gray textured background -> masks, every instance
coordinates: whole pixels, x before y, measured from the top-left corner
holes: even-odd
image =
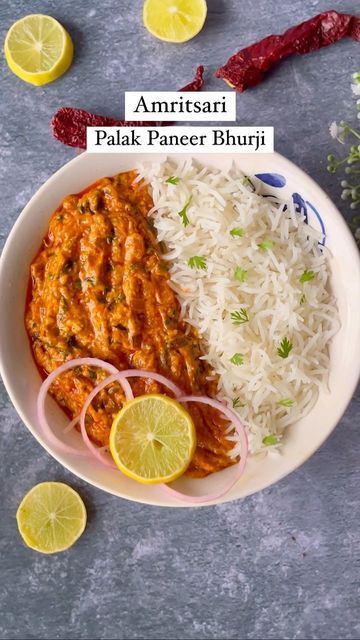
[[[149,639],[260,638],[359,638],[359,493],[360,475],[359,396],[353,400],[339,426],[319,452],[299,470],[275,486],[245,501],[199,510],[168,510],[132,504],[100,492],[74,478],[44,452],[22,425],[1,386],[0,489],[0,635],[2,639],[33,638]],[[182,47],[156,41],[142,28],[140,0],[89,2],[85,0],[54,2],[1,0],[1,42],[12,21],[30,12],[47,12],[58,18],[68,29],[75,43],[75,58],[71,71],[55,83],[38,89],[25,84],[11,74],[2,58],[0,78],[0,117],[1,245],[26,201],[47,178],[74,155],[74,151],[54,141],[49,132],[49,118],[60,105],[72,105],[114,116],[123,115],[123,90],[177,89],[189,81],[198,62],[207,65],[207,88],[224,90],[224,84],[211,75],[235,50],[271,32],[276,32],[329,7],[327,1],[273,0],[208,0],[209,14],[203,33]],[[359,45],[345,40],[334,47],[283,63],[263,85],[238,97],[238,123],[276,126],[276,148],[313,175],[346,215],[349,208],[340,201],[339,179],[326,173],[326,155],[337,148],[328,136],[328,124],[336,118],[354,119],[354,100],[349,89],[350,75],[359,65]],[[71,551],[49,558],[25,549],[16,531],[15,512],[22,495],[35,483],[50,479],[67,481],[81,492],[90,514],[87,531]],[[359,7],[359,0],[331,1],[331,7],[354,13]]]

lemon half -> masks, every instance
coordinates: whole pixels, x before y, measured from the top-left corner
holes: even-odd
[[[195,428],[191,417],[181,405],[169,397],[155,394],[150,394],[138,397],[124,405],[113,421],[110,436],[110,451],[117,466],[124,474],[144,484],[168,483],[174,480],[184,473],[190,462],[194,453],[196,442]]]
[[[73,56],[73,45],[69,35],[59,22],[50,16],[39,14],[31,14],[15,22],[10,28],[5,39],[4,50],[7,63],[13,73],[26,82],[39,86],[54,81],[67,71],[71,64]]]
[[[56,553],[70,548],[84,531],[87,519],[85,506],[79,494],[66,484],[57,482],[44,482],[33,487],[24,497],[18,508],[16,516],[19,531],[24,541],[28,547],[45,554]]]
[[[143,11],[143,17],[144,25],[151,34],[164,41],[176,43],[181,43],[189,40],[197,35],[201,30],[204,24],[207,13],[207,5],[205,0],[145,0]]]

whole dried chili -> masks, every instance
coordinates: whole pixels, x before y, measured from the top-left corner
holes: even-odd
[[[271,35],[258,42],[239,51],[228,60],[226,64],[215,72],[216,76],[223,79],[232,87],[241,92],[252,86],[259,84],[264,79],[265,73],[283,59],[293,54],[303,55],[310,52],[332,44],[345,37],[350,37],[360,42],[360,18],[347,14],[339,13],[333,10],[319,14],[304,22],[289,29],[283,35]]]
[[[51,121],[51,125],[53,134],[56,139],[69,146],[84,149],[86,148],[86,126],[115,126],[119,127],[140,126],[159,126],[173,124],[170,122],[161,122],[131,121],[119,120],[90,113],[84,110],[68,107],[62,107],[54,115]],[[179,91],[196,91],[200,90],[204,82],[203,78],[204,66],[198,66],[193,81],[185,86]]]

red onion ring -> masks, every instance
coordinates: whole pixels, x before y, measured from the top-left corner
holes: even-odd
[[[126,400],[132,400],[134,397],[131,388],[124,375],[125,372],[116,371],[118,372],[108,377],[95,386],[84,402],[79,418],[80,428],[82,437],[85,444],[91,453],[99,462],[108,467],[118,470],[118,467],[106,457],[103,454],[98,447],[93,444],[88,436],[85,424],[85,419],[87,411],[91,403],[97,394],[101,391],[108,385],[116,381],[122,385],[126,396]]]
[[[46,418],[45,411],[45,401],[49,388],[54,381],[60,374],[77,366],[92,366],[101,368],[112,375],[97,385],[89,395],[86,400],[80,415],[73,419],[64,430],[65,434],[69,431],[80,421],[81,434],[86,446],[94,457],[103,464],[117,469],[118,468],[111,464],[91,442],[87,434],[85,426],[85,414],[91,402],[96,395],[111,382],[117,381],[122,385],[127,401],[134,398],[131,387],[127,380],[128,377],[139,377],[153,379],[170,389],[176,397],[181,396],[183,392],[177,385],[163,376],[155,372],[136,370],[128,370],[121,372],[114,366],[107,362],[100,359],[88,357],[70,360],[58,367],[48,375],[41,385],[37,400],[37,410],[39,422],[43,432],[51,443],[54,444],[64,452],[81,456],[87,456],[88,453],[65,444],[51,430]],[[82,420],[84,424],[81,424],[81,416],[83,416]]]
[[[151,371],[145,370],[129,369],[121,372],[126,378],[137,377],[152,379],[160,383],[165,386],[174,393],[177,399],[178,398],[183,395],[183,391],[173,382],[162,375]]]
[[[77,416],[63,429],[63,433],[65,434],[69,432],[75,427],[79,420],[79,416]]]
[[[179,500],[193,504],[197,504],[216,500],[227,494],[240,478],[245,468],[248,451],[248,442],[246,432],[243,425],[238,416],[235,412],[218,401],[207,397],[199,396],[184,396],[176,399],[181,403],[196,402],[206,404],[218,410],[235,425],[236,430],[239,436],[241,445],[241,457],[239,462],[236,466],[236,472],[224,487],[218,491],[202,496],[190,496],[178,491],[167,485],[162,485],[162,488],[165,492]]]
[[[161,485],[164,491],[177,499],[193,504],[197,504],[213,501],[222,497],[234,486],[241,476],[245,468],[248,450],[248,444],[245,430],[237,414],[220,402],[205,396],[183,396],[182,391],[177,385],[160,374],[153,372],[134,369],[122,371],[102,359],[90,358],[79,358],[68,361],[50,373],[41,385],[37,401],[37,409],[39,422],[43,432],[50,441],[65,452],[81,456],[87,456],[88,452],[78,450],[65,444],[55,436],[48,424],[45,414],[45,402],[48,391],[51,385],[60,374],[77,366],[92,366],[101,368],[111,374],[97,385],[93,389],[86,399],[80,414],[67,425],[65,432],[70,431],[79,421],[82,438],[90,453],[100,462],[108,467],[118,470],[118,468],[103,455],[104,448],[97,448],[91,441],[87,433],[85,425],[85,416],[90,405],[95,396],[108,385],[116,381],[121,384],[127,401],[134,399],[132,390],[127,378],[136,377],[152,379],[165,386],[174,393],[177,401],[185,405],[189,402],[196,402],[206,404],[218,410],[229,420],[233,423],[239,436],[241,445],[241,456],[240,461],[236,466],[236,472],[231,479],[221,490],[202,496],[190,496],[178,491],[167,485]]]
[[[45,401],[49,388],[54,381],[60,374],[77,366],[87,365],[101,368],[111,374],[118,373],[118,369],[114,366],[100,359],[87,357],[89,358],[79,358],[67,361],[62,365],[58,367],[48,375],[41,385],[37,400],[37,412],[40,426],[44,434],[50,442],[58,447],[65,453],[74,454],[80,456],[88,456],[88,452],[80,450],[65,444],[54,434],[49,425],[45,413]],[[132,389],[127,381],[123,381],[127,389],[124,388],[125,393]]]

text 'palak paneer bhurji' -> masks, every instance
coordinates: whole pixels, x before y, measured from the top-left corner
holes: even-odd
[[[180,319],[180,305],[169,283],[169,274],[148,213],[153,204],[146,187],[135,180],[136,172],[126,172],[111,178],[104,178],[80,194],[67,196],[52,217],[40,250],[31,265],[31,275],[25,321],[35,360],[44,377],[64,362],[76,358],[90,356],[105,360],[122,370],[129,368],[146,369],[163,374],[179,385],[186,394],[216,396],[217,382],[208,364],[200,359],[201,349],[196,332]],[[224,424],[215,409],[192,403],[189,409],[196,427],[197,447],[187,473],[195,477],[201,477],[226,467],[235,462],[227,455],[233,444],[224,437]],[[82,366],[63,373],[51,387],[51,395],[72,419],[79,414],[86,398],[96,383],[106,377],[106,373],[94,368]],[[114,383],[96,397],[88,412],[86,424],[88,435],[99,446],[107,446],[112,421],[125,400],[119,384]],[[170,393],[156,381],[140,379],[130,381],[135,394]]]

